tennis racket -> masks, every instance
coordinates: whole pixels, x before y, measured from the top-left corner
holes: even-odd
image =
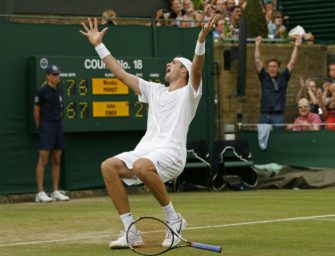
[[[177,248],[186,247],[190,247],[214,252],[221,253],[223,247],[219,246],[200,243],[187,241],[187,240],[183,238],[164,222],[162,220],[152,217],[141,217],[133,222],[129,227],[127,231],[126,236],[127,242],[130,248],[135,252],[142,255],[159,255],[173,249]],[[166,237],[168,231],[172,235],[171,244],[166,244],[163,246],[162,244]],[[174,239],[180,239],[180,243],[174,246]]]

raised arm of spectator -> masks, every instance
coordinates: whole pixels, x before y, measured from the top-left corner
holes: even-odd
[[[108,28],[105,28],[101,31],[98,30],[98,26],[96,17],[94,20],[88,19],[88,25],[81,23],[85,31],[80,30],[80,33],[87,37],[89,41],[95,48],[99,56],[113,74],[131,89],[138,94],[140,94],[139,85],[139,78],[136,76],[126,72],[118,62],[110,53],[103,43],[102,44],[102,39]]]
[[[297,37],[299,38],[296,38],[295,44],[293,49],[289,63],[288,62],[287,67],[290,73],[291,73],[295,64],[297,60],[298,52],[298,47],[301,45],[302,41],[301,37]]]
[[[211,30],[215,24],[216,22],[220,17],[221,16],[217,15],[213,17],[207,22],[207,23],[203,25],[201,31],[200,31],[198,36],[197,43],[194,56],[193,59],[191,69],[191,79],[194,89],[197,91],[200,85],[201,80],[202,76],[202,69],[204,61],[205,55],[205,41],[208,34]]]
[[[296,98],[296,102],[297,102],[301,99],[303,95],[303,91],[305,87],[305,81],[301,75],[299,80],[300,84],[300,87],[297,93]]]
[[[260,73],[260,72],[263,67],[263,63],[261,59],[260,46],[262,39],[261,35],[260,37],[259,35],[257,38],[256,36],[255,43],[255,62],[256,68],[258,73]]]
[[[311,103],[317,105],[319,104],[319,99],[316,94],[315,95],[313,91],[312,91],[310,83],[311,81],[312,80],[308,79],[306,81],[307,92],[309,96]]]
[[[329,88],[331,83],[327,82],[323,84],[323,89],[322,98],[321,102],[323,106],[326,106],[328,104],[330,91]]]

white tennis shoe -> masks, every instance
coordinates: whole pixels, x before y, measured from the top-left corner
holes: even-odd
[[[37,193],[35,197],[35,202],[40,203],[45,203],[52,202],[53,200],[52,198],[47,195],[44,191]]]
[[[109,247],[112,249],[116,249],[129,248],[129,246],[127,242],[126,233],[127,232],[123,230],[119,232],[121,233],[120,234],[117,240],[113,241],[109,244]],[[143,245],[144,243],[139,232],[137,231],[133,232],[130,232],[128,237],[129,241],[130,244],[134,247]]]
[[[69,201],[70,198],[59,191],[53,191],[55,192],[51,193],[51,196],[52,200],[59,201]]]
[[[183,229],[184,230],[186,228],[187,224],[186,220],[178,213],[178,220],[171,222],[167,221],[166,224],[175,232],[180,235]],[[167,230],[165,239],[162,243],[162,246],[165,247],[174,247],[178,245],[180,243],[181,239],[175,235],[174,235],[168,230]]]

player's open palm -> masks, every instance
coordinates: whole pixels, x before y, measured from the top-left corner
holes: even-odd
[[[100,44],[104,35],[108,28],[104,28],[103,30],[99,32],[98,27],[97,20],[98,19],[94,18],[94,23],[89,17],[88,22],[88,26],[83,22],[81,23],[85,31],[80,30],[80,33],[84,35],[88,38],[90,42],[94,47]]]
[[[202,43],[203,42],[204,42],[208,34],[211,30],[217,21],[220,17],[221,16],[217,15],[210,18],[210,20],[208,22],[203,25],[202,29],[199,34],[198,41]]]

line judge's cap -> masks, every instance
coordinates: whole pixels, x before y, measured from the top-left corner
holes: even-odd
[[[46,74],[58,74],[60,73],[60,69],[58,68],[59,67],[53,64],[49,64],[45,70],[46,72]]]

